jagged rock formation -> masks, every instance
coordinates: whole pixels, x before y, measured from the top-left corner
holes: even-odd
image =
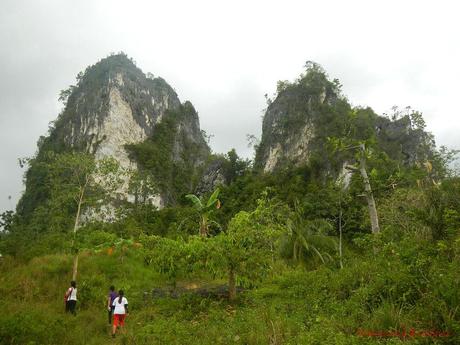
[[[215,190],[217,187],[226,185],[228,183],[227,179],[225,175],[225,161],[221,159],[220,160],[216,160],[210,163],[206,168],[196,189],[196,194],[201,195]]]
[[[152,203],[158,207],[177,204],[183,195],[189,193],[203,194],[213,190],[219,185],[231,182],[244,168],[238,160],[235,152],[222,161],[209,160],[210,150],[201,132],[198,114],[190,102],[181,103],[175,91],[161,78],[148,77],[124,54],[110,56],[91,66],[77,76],[78,83],[62,93],[61,97],[66,105],[51,129],[48,136],[40,138],[35,163],[46,160],[44,153],[51,151],[56,153],[74,150],[93,154],[97,160],[109,156],[117,159],[121,166],[138,173],[134,184],[127,180],[119,192],[125,200],[136,203]],[[370,140],[390,158],[405,164],[419,163],[428,157],[434,144],[431,136],[423,130],[422,120],[413,114],[408,114],[391,119],[376,115],[370,108],[353,108],[341,94],[339,81],[330,81],[319,65],[311,64],[306,73],[293,83],[281,83],[275,100],[269,105],[263,120],[263,129],[261,141],[256,151],[255,168],[267,173],[273,172],[278,169],[307,164],[314,167],[318,175],[338,177],[344,174],[343,166],[353,162],[353,152],[337,153],[332,160],[327,150],[328,138],[347,138],[355,141]],[[43,203],[50,194],[46,186],[37,187],[38,183],[46,177],[46,172],[36,163],[26,174],[26,191],[18,205],[18,212],[24,215],[31,214],[36,206]]]
[[[264,116],[262,128],[262,140],[257,154],[256,165],[262,168],[264,172],[272,172],[278,167],[288,162],[294,164],[300,164],[307,161],[309,157],[311,141],[315,135],[315,129],[313,121],[315,109],[315,105],[330,101],[336,97],[331,93],[328,95],[324,92],[319,95],[302,94],[302,90],[296,89],[289,89],[280,94],[276,100],[270,104]],[[300,102],[301,107],[298,106]]]
[[[423,126],[418,126],[414,124],[414,114],[417,115],[419,113],[415,112],[411,114],[406,114],[398,118],[391,120],[387,117],[377,116],[375,123],[375,130],[379,146],[386,152],[390,153],[391,157],[401,161],[407,165],[413,165],[426,160],[430,160],[433,151],[435,147],[435,141],[431,134],[424,131]]]
[[[407,113],[391,119],[376,114],[369,108],[352,108],[345,97],[341,96],[340,85],[337,80],[331,82],[322,68],[314,63],[307,67],[307,73],[303,75],[294,83],[283,82],[279,84],[277,96],[269,105],[263,118],[262,137],[256,152],[255,168],[270,173],[282,168],[307,164],[319,166],[325,176],[330,173],[337,177],[343,174],[343,167],[354,159],[352,154],[344,152],[335,155],[334,160],[328,159],[327,147],[329,138],[345,138],[356,141],[369,140],[376,142],[378,149],[384,151],[390,158],[409,165],[429,159],[434,149],[434,141],[431,135],[423,130],[423,125],[417,124],[417,112]]]
[[[124,53],[106,57],[77,76],[78,83],[61,93],[61,98],[65,103],[65,108],[56,121],[48,136],[40,138],[37,159],[44,151],[64,152],[70,150],[83,151],[94,155],[97,160],[106,157],[113,157],[125,168],[135,171],[144,170],[144,175],[151,175],[147,168],[143,169],[143,163],[129,151],[128,147],[147,142],[156,136],[159,126],[167,122],[173,124],[168,129],[172,131],[171,139],[163,149],[173,162],[192,160],[191,170],[197,169],[203,164],[210,152],[201,132],[198,115],[190,102],[181,103],[175,91],[162,78],[145,75]],[[168,193],[167,187],[154,179],[155,194],[143,197],[160,208],[169,202],[165,197]],[[129,181],[125,181],[121,195],[127,200],[133,202],[139,200],[128,189]],[[196,147],[192,154],[186,145]],[[22,199],[28,199],[27,184],[26,180],[26,192]],[[185,151],[190,157],[183,157]],[[189,192],[194,191],[191,186]]]
[[[261,142],[257,149],[255,163],[255,167],[266,172],[272,172],[281,167],[285,167],[289,165],[300,165],[308,162],[315,147],[323,133],[319,133],[318,123],[323,121],[322,117],[327,110],[343,105],[344,100],[339,99],[337,85],[328,81],[324,73],[318,70],[314,70],[301,77],[297,83],[293,84],[285,83],[278,88],[278,94],[275,100],[269,104],[263,119]],[[318,65],[313,66],[318,69]]]
[[[68,95],[65,108],[55,123],[55,128],[50,134],[49,141],[69,147],[77,148],[95,154],[100,157],[106,155],[119,156],[121,162],[126,162],[126,153],[120,148],[127,143],[139,142],[152,135],[154,125],[159,122],[168,110],[177,110],[181,104],[175,91],[161,78],[147,78],[141,70],[124,54],[109,56],[94,65],[87,68],[85,72],[77,77],[78,84],[65,91]]]

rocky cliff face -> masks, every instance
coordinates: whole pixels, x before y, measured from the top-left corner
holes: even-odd
[[[156,127],[167,119],[186,109],[193,109],[174,123],[172,145],[168,149],[173,160],[177,162],[183,159],[184,145],[192,143],[199,147],[193,157],[195,169],[205,162],[209,149],[201,133],[198,116],[190,102],[181,103],[175,91],[161,78],[148,77],[124,54],[110,56],[87,68],[85,72],[78,76],[78,85],[67,90],[66,106],[55,123],[55,128],[51,132],[49,138],[44,139],[40,149],[45,150],[63,151],[73,149],[94,154],[96,159],[107,157],[113,157],[125,168],[136,171],[140,168],[139,163],[129,153],[127,146],[143,143],[156,135]],[[168,192],[157,188],[157,193],[147,198],[157,206],[162,207],[166,202],[162,196]],[[128,192],[128,181],[125,182],[122,193],[128,201],[134,201],[134,196]]]
[[[295,90],[290,90],[280,95],[273,103],[269,105],[263,120],[262,139],[260,148],[257,154],[257,165],[262,168],[264,172],[272,172],[278,167],[288,162],[295,164],[308,161],[310,151],[309,147],[314,135],[314,126],[312,122],[312,109],[307,107],[301,118],[299,114],[300,109],[296,109],[295,104],[298,100],[299,96]],[[305,94],[302,101],[307,104],[311,103],[313,98]]]
[[[256,152],[255,167],[269,174],[280,168],[307,164],[314,165],[321,170],[323,175],[331,174],[337,177],[343,174],[343,166],[353,161],[353,152],[336,153],[332,160],[327,148],[329,138],[343,138],[350,142],[367,141],[373,143],[373,149],[382,151],[390,158],[408,166],[429,159],[434,149],[434,142],[432,136],[424,130],[420,120],[420,114],[415,112],[404,114],[400,113],[392,119],[375,114],[370,108],[353,108],[340,93],[340,85],[337,80],[331,81],[319,65],[313,64],[307,67],[307,72],[294,83],[280,83],[276,99],[268,107],[263,119],[262,138]]]
[[[155,124],[159,122],[168,110],[177,110],[180,105],[179,98],[172,88],[161,78],[147,78],[125,55],[113,55],[90,67],[86,70],[84,75],[79,78],[78,86],[72,88],[64,111],[56,123],[56,128],[52,135],[59,139],[67,146],[80,149],[93,154],[98,158],[109,156],[115,157],[124,166],[130,165],[124,145],[143,141],[152,134]]]
[[[265,172],[272,172],[278,168],[288,165],[300,165],[308,162],[314,145],[314,138],[318,137],[316,122],[326,107],[333,108],[338,101],[338,97],[333,84],[324,77],[311,79],[306,76],[297,83],[287,85],[279,91],[275,100],[269,104],[263,119],[261,142],[256,153],[255,166]]]
[[[228,183],[225,173],[224,160],[215,160],[206,166],[206,168],[203,173],[202,177],[200,179],[199,183],[196,188],[195,193],[199,195],[202,195],[214,190],[219,187],[227,185]]]

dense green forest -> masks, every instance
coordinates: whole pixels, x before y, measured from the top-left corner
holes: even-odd
[[[184,105],[157,126],[157,130],[146,142],[126,147],[141,169],[130,181],[135,203],[113,197],[124,173],[114,160],[96,161],[91,154],[68,148],[57,151],[48,144],[27,162],[26,184],[33,190],[20,203],[17,211],[1,214],[0,253],[0,291],[4,309],[0,316],[0,342],[4,344],[202,344],[460,344],[460,288],[460,177],[451,167],[457,153],[435,145],[433,136],[425,130],[423,114],[408,108],[380,117],[371,108],[353,107],[343,94],[338,80],[331,80],[319,65],[309,62],[304,73],[295,82],[280,82],[274,100],[269,102],[267,112],[284,109],[278,132],[269,134],[269,119],[264,119],[264,134],[255,149],[254,162],[240,158],[233,149],[225,155],[209,154],[205,164],[220,163],[225,183],[203,194],[196,191],[199,177],[188,159],[198,147],[188,143],[181,162],[171,159],[176,118],[196,115],[194,109]],[[284,157],[272,172],[263,172],[264,157],[274,142],[288,142],[307,123],[316,129],[308,148],[308,159],[292,161]],[[131,305],[126,330],[112,341],[106,319],[106,295],[111,284],[123,289]],[[79,291],[76,317],[64,314],[63,293],[75,274]],[[149,189],[168,193],[170,203],[159,210],[144,197]],[[103,212],[106,202],[116,206],[111,218],[91,218],[91,212]],[[79,259],[78,272],[74,269],[75,257]]]

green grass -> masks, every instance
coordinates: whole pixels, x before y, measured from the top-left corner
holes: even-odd
[[[458,271],[458,264],[434,266],[422,274],[431,282],[424,286],[418,282],[419,274],[411,270],[413,262],[406,262],[398,256],[390,257],[384,253],[376,258],[360,257],[348,259],[343,270],[321,267],[313,271],[289,268],[282,264],[277,265],[276,271],[259,287],[242,293],[236,302],[206,298],[195,295],[183,295],[178,298],[158,298],[154,300],[143,293],[155,287],[169,288],[171,283],[144,264],[141,254],[134,249],[126,251],[122,260],[120,250],[110,255],[105,251],[98,253],[85,252],[81,255],[79,279],[78,309],[76,317],[65,314],[63,296],[71,277],[72,257],[65,255],[51,255],[36,258],[24,264],[7,257],[0,263],[0,293],[3,311],[0,315],[0,344],[7,344],[245,344],[407,344],[458,343],[458,337],[442,338],[409,338],[405,340],[395,337],[385,338],[357,336],[358,329],[378,331],[400,331],[404,327],[420,330],[447,330],[456,335],[458,320],[454,310],[458,293],[444,284],[454,278]],[[116,340],[111,338],[105,305],[107,289],[111,284],[124,289],[130,304],[130,314],[127,319],[125,333],[117,334]],[[202,274],[199,280],[178,280],[178,286],[220,284]],[[444,280],[435,278],[442,268]],[[423,257],[423,252],[419,252],[418,260]]]

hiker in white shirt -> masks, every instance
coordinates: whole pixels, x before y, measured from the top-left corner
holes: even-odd
[[[112,331],[112,337],[115,337],[115,335],[117,327],[124,327],[124,323],[126,315],[128,315],[128,302],[126,298],[125,299],[123,290],[119,290],[118,297],[114,299],[113,303],[114,311],[113,310],[114,315]]]
[[[75,281],[71,281],[70,286],[65,295],[65,308],[66,312],[70,312],[71,314],[76,315],[76,309],[75,311],[77,300],[77,292],[76,283]]]

